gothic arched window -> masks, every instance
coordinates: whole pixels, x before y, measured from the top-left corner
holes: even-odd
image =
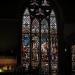
[[[41,4],[35,0],[34,0],[30,2],[29,6],[30,6],[29,8],[27,7],[24,12],[22,22],[22,44],[21,59],[21,64],[24,69],[25,67],[25,70],[28,70],[30,65],[32,66],[32,69],[36,69],[38,66],[41,70],[40,74],[41,73],[43,73],[45,75],[45,74],[48,75],[50,70],[51,74],[52,75],[55,73],[55,75],[58,71],[58,46],[57,31],[57,27],[56,18],[54,10],[50,8],[50,6],[49,2],[48,2],[45,0],[42,1]]]

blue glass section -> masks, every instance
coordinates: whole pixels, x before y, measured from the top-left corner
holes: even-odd
[[[22,38],[22,43],[26,46],[27,46],[31,43],[30,42],[29,34],[25,34]]]

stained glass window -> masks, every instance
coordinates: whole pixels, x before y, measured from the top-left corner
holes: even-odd
[[[28,68],[30,60],[30,32],[29,34],[30,30],[30,15],[28,9],[26,9],[24,13],[22,27],[22,51],[21,56],[22,54],[21,60],[22,66],[25,67],[26,70],[28,70]]]
[[[45,0],[43,0],[41,5],[43,6],[39,7],[39,2],[38,4],[36,0],[32,0],[30,4],[31,8],[28,9],[27,7],[26,9],[23,16],[22,29],[22,46],[21,61],[22,67],[24,67],[26,71],[27,69],[28,71],[28,68],[31,62],[32,69],[36,69],[36,67],[40,66],[41,70],[40,74],[41,72],[44,75],[49,75],[49,70],[51,73],[51,75],[56,75],[58,71],[58,46],[57,31],[57,27],[56,18],[54,10],[50,9],[49,10],[48,9],[46,10],[46,8],[44,9],[40,8],[42,7],[44,8],[45,6],[49,7],[49,3]],[[48,12],[44,12],[44,11],[48,11],[47,10],[49,11]],[[49,12],[50,10],[51,12],[50,14]],[[33,9],[33,11],[30,10]],[[46,13],[47,15],[44,14]],[[49,16],[48,18],[46,17]]]
[[[52,73],[59,71],[58,70],[58,45],[57,32],[57,27],[55,14],[53,10],[52,9],[50,16],[50,35],[51,49],[51,54],[50,52],[51,56],[51,67]]]

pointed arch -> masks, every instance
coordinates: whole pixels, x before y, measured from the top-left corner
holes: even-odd
[[[23,15],[22,26],[22,51],[21,56],[22,54],[21,58],[21,62],[22,66],[26,68],[27,71],[28,69],[28,68],[30,60],[30,14],[28,8],[26,8]]]
[[[31,29],[31,36],[32,40],[31,38],[32,42],[32,52],[31,59],[32,57],[31,62],[31,63],[34,70],[37,66],[38,68],[39,60],[39,21],[36,17],[32,20]]]
[[[58,45],[57,32],[57,27],[56,18],[54,10],[52,10],[50,14],[50,35],[51,49],[51,54],[50,52],[51,56],[51,70],[57,72],[58,72]]]
[[[41,22],[41,33],[45,32],[48,33],[48,23],[46,19],[43,19]]]
[[[23,15],[22,27],[22,31],[26,33],[29,32],[30,32],[30,21],[31,23],[30,18],[30,14],[28,8],[26,8]]]
[[[32,22],[32,33],[39,32],[39,20],[36,18],[34,18]]]
[[[49,45],[48,40],[49,42],[48,35],[48,20],[47,22],[46,18],[43,18],[41,21],[41,57],[42,55],[41,60],[41,65],[42,71],[45,71],[43,72],[47,74],[49,71],[49,65],[48,60],[49,62],[48,58],[48,54],[49,46],[48,48]]]

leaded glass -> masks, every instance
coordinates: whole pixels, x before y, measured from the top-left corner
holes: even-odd
[[[48,2],[46,1],[48,0],[44,0],[43,2],[42,0],[42,6],[49,6]]]
[[[50,35],[51,49],[51,54],[50,52],[51,56],[51,68],[52,72],[57,72],[58,68],[58,46],[57,33],[57,27],[55,15],[54,11],[52,9],[50,16],[50,34],[52,35]]]
[[[24,13],[22,26],[22,32],[25,33],[31,32],[30,31],[30,15],[28,9],[26,9]]]
[[[22,66],[26,68],[26,71],[28,69],[30,56],[29,53],[30,55],[30,35],[28,34],[23,34],[22,37],[22,55],[21,60]]]
[[[56,19],[54,11],[52,9],[50,16],[50,33],[52,34],[56,34],[57,32],[57,30]]]
[[[48,49],[49,51],[48,42],[48,34],[47,33],[43,33],[42,35],[41,33],[41,47],[42,59],[42,63],[41,68],[42,66],[42,71],[44,71],[44,74],[49,75],[47,74],[49,70],[48,55]]]
[[[36,68],[38,66],[39,62],[39,34],[34,34],[30,35],[32,36],[32,64],[33,68]]]
[[[57,27],[56,18],[54,10],[51,11],[52,10],[50,9],[46,9],[45,6],[48,7],[49,5],[48,1],[46,0],[41,1],[41,5],[38,1],[37,3],[37,0],[32,0],[32,2],[30,2],[30,5],[28,9],[27,7],[23,15],[22,30],[22,44],[21,63],[23,68],[24,66],[25,70],[28,70],[29,66],[33,67],[32,68],[32,69],[36,69],[38,67],[42,68],[40,69],[39,70],[40,74],[46,75],[50,75],[49,74],[51,71],[51,75],[57,75],[58,69],[58,46],[57,31]],[[46,14],[50,12],[51,10],[50,16],[49,14]]]
[[[23,19],[23,24],[28,25],[30,24],[30,16],[24,16]]]
[[[38,33],[39,31],[39,21],[35,18],[32,23],[32,33]]]
[[[30,38],[29,34],[26,34],[22,35],[22,44],[25,46],[29,47],[30,43]]]
[[[47,33],[48,33],[48,23],[46,19],[43,19],[41,22],[41,33],[44,33],[42,32]]]

